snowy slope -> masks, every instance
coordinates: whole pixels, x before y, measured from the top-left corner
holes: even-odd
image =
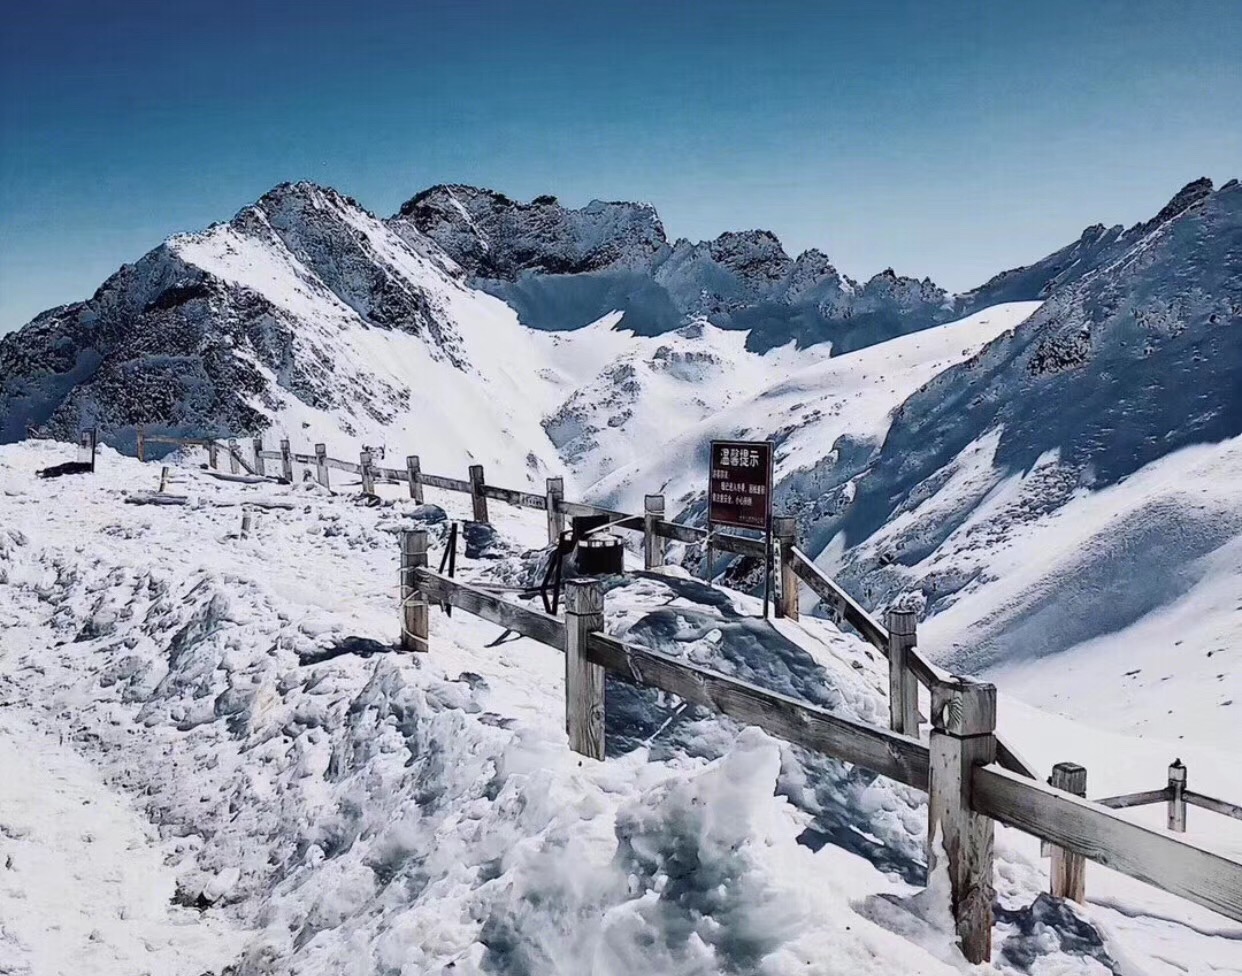
[[[775,475],[778,486],[777,509],[797,513],[804,525],[813,526],[818,514],[800,501],[817,495],[817,466],[848,453],[859,466],[882,443],[894,410],[914,391],[945,368],[978,352],[983,346],[1030,315],[1040,303],[1028,302],[999,306],[950,323],[841,356],[807,363],[808,350],[791,360],[792,350],[770,352],[759,360],[770,368],[761,386],[738,384],[740,394],[706,412],[700,421],[677,433],[675,426],[658,452],[651,450],[652,442],[634,464],[618,468],[589,488],[590,495],[628,510],[641,510],[643,493],[664,491],[669,506],[700,507],[705,489],[709,442],[715,438],[771,438],[776,442]],[[676,404],[664,410],[670,419],[681,415]]]
[[[314,488],[228,485],[179,467],[174,487],[194,500],[188,508],[125,505],[124,494],[153,485],[159,469],[104,451],[95,477],[38,482],[33,470],[62,457],[56,444],[32,443],[1,448],[0,662],[8,736],[25,743],[59,733],[138,806],[168,844],[181,900],[213,903],[178,944],[202,967],[244,938],[235,973],[663,973],[868,974],[961,972],[939,884],[915,900],[925,812],[920,794],[812,757],[694,710],[676,716],[658,696],[609,692],[609,761],[585,762],[564,747],[560,654],[525,640],[494,644],[498,629],[463,614],[432,613],[432,651],[415,659],[396,654],[396,528],[423,523],[439,545],[445,523],[403,499],[377,509]],[[1034,843],[1002,830],[996,970],[1063,974],[1237,972],[1237,926],[1099,871],[1092,876],[1093,903],[1079,916],[1036,897],[1045,880]],[[774,627],[753,619],[758,604],[740,593],[714,597],[678,576],[637,580],[609,593],[608,629],[876,722],[883,717],[885,676],[872,650],[822,622]],[[463,561],[464,575],[503,581],[531,568],[522,549],[543,540],[542,518],[497,505],[498,535],[486,559]],[[1114,758],[1096,777],[1103,790],[1160,764],[1133,742],[1100,739],[1077,727],[1058,739]],[[13,965],[29,964],[55,940],[53,917],[25,931]],[[296,508],[261,512],[249,538],[236,536],[242,502],[295,498]],[[100,930],[118,960],[92,972],[131,973],[125,926]],[[0,890],[7,921],[28,880]],[[432,495],[459,518],[465,497]],[[1242,852],[1242,839],[1213,834],[1213,841]],[[4,833],[2,856],[25,842]]]

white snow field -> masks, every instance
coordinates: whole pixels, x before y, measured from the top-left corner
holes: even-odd
[[[186,460],[173,471],[187,506],[129,505],[126,497],[155,488],[160,468],[102,449],[96,474],[40,481],[34,471],[69,457],[66,445],[32,441],[0,448],[0,753],[6,773],[0,820],[0,972],[234,974],[552,974],[705,976],[714,973],[846,976],[1008,972],[1047,976],[1242,974],[1242,926],[1095,866],[1088,867],[1088,904],[1080,909],[1039,897],[1047,876],[1033,839],[999,828],[994,964],[968,967],[954,946],[942,878],[921,886],[925,796],[649,693],[609,685],[609,759],[596,763],[568,752],[564,732],[561,654],[467,615],[432,609],[429,654],[397,653],[397,529],[426,525],[437,561],[447,525],[439,508],[416,506],[386,486],[382,506],[361,505],[348,485],[242,485],[211,479]],[[607,629],[875,723],[886,721],[886,672],[873,649],[822,620],[765,624],[752,597],[699,584],[676,571],[634,578],[608,592]],[[1071,757],[1089,765],[1093,795],[1160,786],[1172,745],[1094,728],[1003,698],[1002,729],[1040,765]],[[546,535],[543,515],[492,503],[493,533],[471,529],[461,575],[508,584],[531,577]],[[1242,799],[1242,770],[1205,744],[1177,743],[1199,789]],[[1192,810],[1189,835],[1242,856],[1242,825]],[[243,502],[292,500],[294,508],[258,511],[248,537],[238,535]],[[428,501],[461,520],[469,498],[428,489]],[[1133,812],[1146,823],[1163,815],[1158,808]]]

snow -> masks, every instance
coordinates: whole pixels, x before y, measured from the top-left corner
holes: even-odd
[[[185,507],[126,506],[122,499],[157,482],[159,469],[103,449],[96,475],[39,482],[32,475],[71,448],[31,441],[0,450],[0,683],[5,699],[0,735],[7,770],[26,768],[31,778],[4,797],[0,858],[12,854],[16,866],[0,896],[11,969],[54,973],[58,925],[97,946],[92,973],[203,972],[233,960],[237,973],[594,973],[934,974],[966,971],[947,928],[942,885],[918,896],[925,805],[921,794],[788,747],[696,709],[678,710],[659,696],[609,685],[609,760],[591,763],[566,750],[560,653],[524,639],[495,642],[499,628],[464,614],[433,611],[429,654],[397,654],[397,528],[414,524],[414,506],[392,485],[377,509],[315,487],[221,483],[184,464],[173,469]],[[754,597],[707,588],[675,571],[610,590],[608,630],[874,722],[883,722],[886,675],[873,649],[820,620],[763,625]],[[1069,948],[1065,917],[1029,912],[1046,880],[1034,841],[1000,831],[997,887],[1006,915],[998,922],[996,972],[1103,973],[1101,958],[1137,960],[1125,972],[1236,972],[1239,926],[1093,868],[1082,925],[1104,936]],[[1072,741],[1093,770],[1142,770],[1127,758],[1144,744],[1003,702],[1022,745]],[[529,570],[546,531],[541,515],[494,504],[494,546],[459,567],[464,576],[501,583]],[[293,500],[294,509],[258,511],[248,538],[235,532],[246,501]],[[428,490],[428,500],[463,519],[469,498]],[[71,866],[94,859],[68,897],[54,898]],[[1206,817],[1191,815],[1193,835],[1218,839]],[[438,551],[446,524],[424,521]],[[174,889],[178,902],[206,904],[200,914],[169,905]],[[32,825],[16,840],[7,826]]]

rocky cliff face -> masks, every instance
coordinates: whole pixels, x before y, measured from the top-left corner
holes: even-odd
[[[176,236],[115,274],[87,301],[54,309],[0,341],[0,442],[21,439],[29,426],[70,438],[83,426],[98,426],[109,443],[131,449],[138,424],[154,432],[217,434],[249,432],[316,417],[317,438],[374,436],[377,444],[386,428],[397,430],[416,412],[452,411],[452,392],[479,387],[472,400],[488,401],[498,429],[506,427],[506,392],[484,390],[478,370],[498,348],[520,361],[523,332],[503,306],[462,285],[463,271],[429,239],[406,240],[341,193],[303,182],[279,186],[230,220],[200,233]],[[535,421],[529,451],[552,453]],[[495,330],[488,323],[507,318],[507,328]],[[458,401],[458,414],[471,409]]]
[[[708,242],[668,241],[655,210],[643,204],[593,202],[582,209],[566,209],[551,196],[520,204],[492,191],[463,186],[437,186],[412,198],[389,223],[399,233],[429,236],[467,271],[475,285],[506,300],[534,329],[563,330],[581,327],[616,309],[625,313],[623,325],[641,335],[659,335],[703,317],[723,328],[749,331],[748,348],[761,352],[792,341],[802,347],[831,341],[835,352],[848,351],[951,319],[957,311],[953,299],[931,282],[901,277],[889,269],[862,285],[840,274],[821,251],[810,250],[792,259],[772,232],[763,230],[727,232]]]

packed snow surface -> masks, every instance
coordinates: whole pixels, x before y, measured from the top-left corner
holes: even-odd
[[[942,877],[923,890],[925,797],[651,692],[609,684],[607,761],[586,761],[565,748],[561,654],[460,612],[432,610],[431,652],[414,656],[397,652],[397,529],[426,526],[438,561],[449,520],[465,517],[468,497],[431,490],[422,509],[387,486],[381,506],[361,505],[348,486],[237,484],[206,477],[187,461],[173,470],[185,506],[146,505],[160,469],[102,450],[96,474],[40,482],[34,471],[66,458],[63,444],[32,442],[0,448],[0,745],[15,782],[0,805],[0,943],[9,972],[219,973],[227,961],[234,973],[549,974],[941,974],[968,970],[953,944]],[[974,971],[1076,975],[1242,973],[1242,927],[1102,869],[1091,868],[1088,905],[1076,910],[1039,896],[1047,881],[1035,841],[1000,830],[995,965]],[[823,621],[763,623],[755,599],[671,573],[628,577],[609,587],[608,631],[871,722],[884,723],[886,674],[874,650]],[[1003,700],[1002,727],[1040,762],[1085,757],[1098,793],[1159,786],[1172,746],[1097,732]],[[463,577],[512,586],[535,573],[546,532],[542,515],[493,503],[494,532],[470,530],[477,557],[461,559]],[[1239,770],[1204,748],[1188,746],[1181,754],[1193,770],[1215,768],[1214,793],[1242,796]],[[1242,854],[1240,833],[1192,812],[1190,836]],[[239,534],[245,504],[292,500],[295,508],[254,510],[249,535]]]

